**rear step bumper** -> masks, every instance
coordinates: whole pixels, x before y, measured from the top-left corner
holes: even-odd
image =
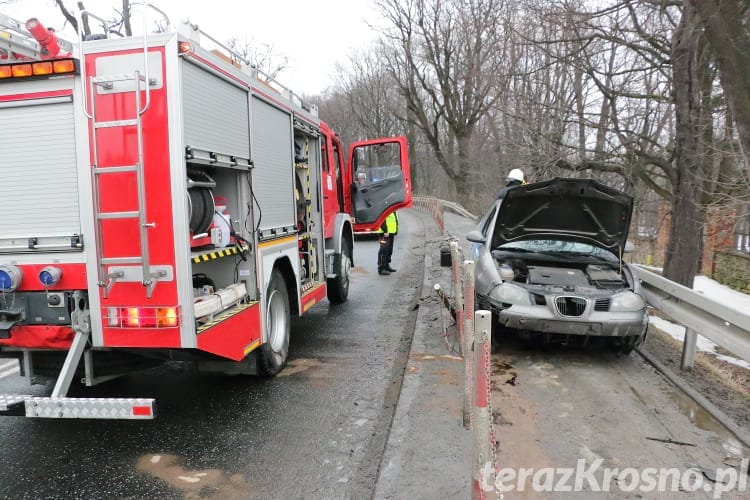
[[[155,415],[155,400],[147,398],[96,398],[38,397],[22,395],[0,395],[0,415],[12,415],[39,418],[111,419],[153,419]]]

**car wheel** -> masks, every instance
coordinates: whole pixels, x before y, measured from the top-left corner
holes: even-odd
[[[282,370],[287,361],[290,335],[291,318],[289,297],[285,282],[280,272],[274,268],[269,283],[266,298],[266,342],[258,349],[258,369],[261,376],[272,377]]]
[[[352,252],[351,243],[345,239],[342,242],[342,249],[341,253],[338,257],[338,264],[335,268],[337,272],[337,277],[327,280],[327,296],[330,302],[337,304],[346,302],[349,292],[352,256]]]

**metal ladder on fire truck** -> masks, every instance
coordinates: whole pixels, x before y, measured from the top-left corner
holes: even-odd
[[[147,221],[144,162],[143,125],[142,118],[150,106],[150,85],[148,57],[148,37],[145,8],[150,7],[163,15],[168,25],[169,21],[164,13],[147,2],[144,6],[143,23],[143,74],[137,69],[133,73],[102,75],[88,77],[85,70],[83,47],[84,43],[83,36],[79,42],[84,114],[90,119],[92,131],[93,166],[92,164],[95,227],[97,252],[98,285],[103,288],[103,297],[107,297],[111,289],[118,280],[129,281],[140,281],[146,288],[146,294],[149,299],[159,280],[167,278],[169,273],[161,266],[152,266],[150,260],[148,231],[156,225]],[[105,128],[122,128],[135,127],[137,139],[137,162],[131,165],[101,166],[99,146],[98,131]],[[134,82],[134,117],[129,119],[104,121],[97,120],[96,105],[96,88],[112,89],[117,82]],[[121,220],[124,219],[137,219],[139,226],[139,238],[140,254],[124,257],[108,257],[104,256],[103,225],[105,220]],[[103,175],[130,173],[135,175],[137,195],[137,208],[133,210],[103,211],[102,206],[100,179]],[[109,26],[106,20],[87,11],[81,11],[79,21],[85,15],[95,18],[102,23],[107,37],[109,33]],[[133,264],[140,264],[140,276],[136,276],[131,271]],[[142,102],[142,90],[145,95],[145,102]],[[90,102],[86,92],[90,93]]]

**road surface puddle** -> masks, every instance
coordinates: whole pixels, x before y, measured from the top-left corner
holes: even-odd
[[[217,469],[189,470],[184,467],[184,458],[167,454],[149,454],[141,457],[137,463],[137,470],[151,475],[165,482],[171,486],[183,492],[186,498],[191,499],[195,498],[238,499],[250,497],[250,488],[242,474],[228,474]]]
[[[672,401],[676,403],[683,414],[688,417],[691,422],[701,429],[715,433],[720,441],[723,448],[727,456],[733,458],[740,458],[750,456],[750,450],[742,445],[733,434],[728,431],[721,423],[694,401],[682,392],[676,391],[670,391],[668,395]]]

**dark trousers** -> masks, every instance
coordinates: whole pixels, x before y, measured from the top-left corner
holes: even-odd
[[[381,241],[378,253],[378,271],[383,270],[389,268],[390,266],[394,243],[395,235],[389,233],[388,237],[381,236]]]

